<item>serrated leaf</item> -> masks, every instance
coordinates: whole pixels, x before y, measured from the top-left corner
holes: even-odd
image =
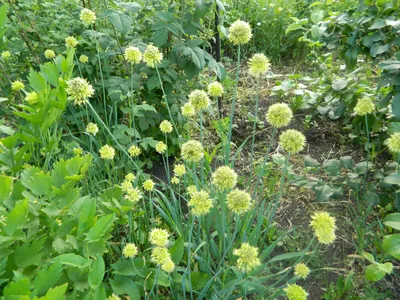
[[[62,263],[59,261],[53,264],[45,265],[40,271],[36,273],[34,282],[35,290],[36,290],[38,295],[42,294],[55,285],[60,278],[62,273]]]
[[[91,242],[95,242],[100,240],[107,234],[108,234],[112,227],[115,216],[114,214],[110,214],[100,218],[90,230],[86,237],[85,241]]]
[[[64,296],[67,289],[68,285],[66,282],[65,284],[58,286],[54,288],[50,288],[46,294],[45,296],[40,298],[42,300],[55,300],[64,299]]]
[[[88,278],[88,280],[89,284],[92,289],[96,289],[101,283],[103,279],[105,270],[105,264],[103,259],[100,255],[100,257],[98,257],[96,261],[93,262]]]
[[[15,206],[8,215],[4,225],[2,226],[5,233],[9,235],[11,235],[18,229],[27,221],[28,207],[28,200],[26,199],[22,201],[18,201]],[[3,223],[0,223],[0,227],[1,225]]]
[[[51,261],[55,262],[59,262],[64,265],[81,268],[87,267],[90,263],[91,262],[87,259],[79,255],[71,253],[67,253],[69,254],[63,254],[56,257]]]
[[[109,11],[105,12],[105,14],[110,23],[114,26],[116,30],[122,34],[126,34],[130,29],[132,24],[133,24],[133,20],[131,16],[123,12],[115,10],[111,10],[113,11]]]
[[[3,201],[7,200],[11,194],[13,190],[13,178],[8,176],[0,175],[0,204],[4,202]]]

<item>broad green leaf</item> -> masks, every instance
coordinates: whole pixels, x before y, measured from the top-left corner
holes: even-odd
[[[7,297],[7,296],[26,295],[30,295],[29,279],[27,278],[23,278],[19,280],[14,282],[11,282],[4,288],[3,295]],[[14,299],[18,299],[20,298],[16,298]]]
[[[396,120],[400,120],[400,93],[397,93],[393,99],[392,102],[392,113],[394,116]]]
[[[400,234],[394,234],[392,235],[388,235],[384,236],[383,241],[383,248],[386,253],[390,255],[391,255],[397,259],[400,259]]]
[[[290,24],[286,29],[285,34],[287,34],[293,31],[295,31],[299,29],[301,29],[304,27],[300,24],[294,23],[295,24]]]
[[[348,84],[348,80],[344,79],[338,79],[340,80],[335,80],[332,85],[332,87],[335,91],[339,91],[344,89],[347,85]]]
[[[116,278],[114,279],[109,279],[112,289],[115,293],[121,295],[126,294],[132,299],[140,299],[141,297],[138,288],[135,284],[133,280],[126,277],[120,276],[116,276]]]
[[[122,34],[126,34],[130,29],[132,24],[133,24],[133,20],[131,16],[124,13],[120,11],[113,10],[111,11],[107,11],[106,14],[107,18],[111,24],[115,27],[116,30]]]
[[[334,190],[328,185],[326,184],[322,184],[324,185],[317,186],[315,187],[315,191],[317,199],[317,201],[322,202],[327,202],[332,195],[334,194]]]
[[[368,265],[366,269],[366,278],[371,281],[378,281],[382,279],[386,274],[386,272],[379,269],[378,265],[376,264],[370,264],[372,265]]]
[[[399,230],[400,230],[400,213],[394,213],[387,215],[383,220],[384,225],[385,225],[394,229]]]
[[[91,262],[87,259],[79,255],[71,253],[67,253],[69,254],[63,254],[56,257],[51,261],[56,262],[54,263],[60,262],[64,265],[81,268],[87,267],[90,263]]]
[[[383,178],[383,182],[387,184],[394,185],[400,185],[400,174],[396,173],[393,173]]]
[[[323,164],[323,167],[326,173],[331,176],[337,176],[340,174],[341,166],[339,160],[335,159],[331,159],[329,160],[325,160]]]
[[[28,200],[26,199],[22,201],[18,201],[15,206],[8,215],[6,221],[5,225],[2,226],[4,231],[5,232],[9,235],[11,235],[18,229],[27,221],[28,207]]]
[[[49,289],[45,296],[40,298],[42,300],[59,300],[64,299],[64,296],[67,289],[68,285],[66,282],[65,284],[52,288]]]
[[[375,20],[373,24],[367,29],[371,30],[376,29],[380,29],[386,26],[385,20],[381,19],[376,19],[378,20]]]
[[[38,295],[41,295],[56,284],[60,278],[63,270],[62,265],[60,261],[57,262],[52,264],[45,265],[40,271],[36,273],[35,277],[34,282],[35,289]]]
[[[364,258],[365,258],[372,264],[376,263],[375,262],[375,259],[372,254],[369,253],[364,251],[363,254]]]
[[[91,242],[95,242],[100,240],[105,237],[106,233],[107,235],[111,229],[112,228],[115,216],[114,214],[110,214],[100,218],[90,230],[86,237],[85,241]]]
[[[101,283],[103,279],[105,270],[105,264],[103,259],[100,255],[97,259],[92,265],[89,275],[88,280],[89,284],[92,289],[96,289]]]
[[[180,237],[169,250],[170,254],[171,252],[171,257],[175,264],[178,265],[182,258],[184,253],[184,241],[182,237]]]
[[[3,28],[3,26],[5,23],[7,16],[7,6],[8,5],[4,4],[0,7],[0,28]]]
[[[193,289],[197,291],[200,291],[205,285],[211,277],[208,274],[199,272],[192,272],[191,275],[191,284]]]
[[[31,68],[28,79],[31,86],[36,92],[40,92],[45,90],[47,85],[46,82],[46,81],[40,73],[34,71]]]
[[[15,255],[14,259],[17,266],[21,268],[24,268],[30,265],[35,265],[37,266],[41,264],[41,259],[44,254],[43,250],[43,246],[46,240],[46,237],[35,241],[23,243],[22,245],[15,247]]]
[[[37,168],[29,168],[22,173],[21,177],[21,181],[24,186],[29,189],[37,196],[41,196],[46,195],[51,193],[52,189],[52,183],[51,178],[49,174],[45,173],[41,170],[37,170]]]
[[[307,253],[305,252],[294,252],[290,253],[286,253],[278,255],[269,260],[268,263],[274,262],[275,261],[279,261],[293,258],[295,257],[299,257],[307,255]]]
[[[324,10],[317,9],[313,11],[312,10],[311,17],[312,22],[316,24],[322,21],[324,17]]]
[[[3,201],[7,200],[11,194],[13,190],[13,181],[12,177],[4,176],[5,175],[0,175],[0,204],[4,202]]]
[[[358,51],[356,47],[350,47],[345,53],[345,58],[346,68],[350,70],[354,68],[357,62]]]

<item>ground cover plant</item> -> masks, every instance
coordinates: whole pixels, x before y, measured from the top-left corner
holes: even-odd
[[[0,5],[1,98],[0,148],[0,299],[396,299],[400,293],[398,272],[400,255],[399,153],[400,147],[398,80],[398,19],[396,1],[183,1],[9,1]]]

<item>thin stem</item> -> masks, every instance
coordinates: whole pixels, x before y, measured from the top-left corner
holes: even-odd
[[[258,119],[258,114],[259,98],[260,80],[260,76],[258,76],[256,80],[256,98],[255,113],[253,125],[252,141],[251,146],[250,168],[249,184],[251,183],[251,179],[253,175],[253,171],[254,167],[253,165],[254,153],[254,148],[256,131],[256,127]]]

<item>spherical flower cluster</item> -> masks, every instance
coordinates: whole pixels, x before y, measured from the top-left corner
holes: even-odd
[[[25,85],[20,81],[19,80],[12,82],[11,90],[12,89],[14,91],[19,91],[25,88]]]
[[[186,170],[184,165],[182,164],[177,164],[176,166],[175,164],[174,171],[175,175],[179,177],[185,174],[186,174]]]
[[[325,244],[332,244],[334,241],[336,237],[335,232],[336,227],[335,222],[335,218],[330,216],[329,213],[325,212],[317,212],[311,217],[312,219],[310,226],[314,228],[314,233],[320,243]]]
[[[37,101],[38,96],[36,92],[31,92],[26,94],[25,101],[32,105],[36,103]]]
[[[125,190],[126,192],[125,199],[126,199],[131,202],[135,204],[135,203],[139,202],[139,201],[142,197],[142,195],[139,189],[137,188],[132,187],[132,185],[130,182],[126,181],[124,181],[123,184],[129,183],[131,185]]]
[[[112,295],[107,298],[107,300],[121,300],[121,298],[114,293]]]
[[[400,151],[400,132],[396,132],[391,135],[387,141],[388,147],[391,152],[395,153],[399,153]]]
[[[193,90],[189,95],[189,99],[190,103],[193,107],[196,113],[206,109],[209,105],[210,104],[210,100],[206,92],[199,90]]]
[[[153,180],[149,179],[145,181],[142,186],[143,186],[144,190],[148,191],[152,191],[154,188],[155,184]]]
[[[288,300],[306,300],[307,298],[307,294],[305,290],[300,286],[296,284],[289,284],[284,290],[286,293]]]
[[[190,140],[182,145],[181,150],[181,154],[182,158],[190,162],[198,162],[202,159],[204,155],[203,148],[200,142],[194,140]]]
[[[94,123],[88,123],[88,125],[86,127],[86,133],[90,134],[94,136],[98,133],[99,130],[97,125]]]
[[[286,103],[278,103],[270,106],[265,116],[268,123],[272,126],[276,128],[280,128],[288,125],[290,122],[293,116],[292,110],[290,108]]]
[[[227,196],[227,205],[228,209],[237,214],[242,214],[248,211],[251,205],[251,198],[250,194],[244,191],[237,189],[232,190]]]
[[[160,130],[164,133],[171,133],[173,129],[172,123],[167,120],[165,120],[161,122],[159,128],[160,126]]]
[[[102,159],[106,160],[110,160],[114,159],[115,153],[115,149],[112,147],[108,145],[105,145],[99,149],[100,157]]]
[[[229,41],[236,45],[245,44],[249,42],[252,36],[251,29],[250,25],[246,22],[240,20],[236,20],[229,28]]]
[[[279,138],[279,143],[284,150],[292,154],[296,154],[304,149],[306,140],[304,135],[300,132],[296,130],[290,129],[282,133]]]
[[[1,54],[1,56],[3,60],[7,60],[11,58],[11,52],[9,51],[3,51]]]
[[[132,243],[127,243],[124,248],[123,251],[123,256],[126,258],[132,258],[136,256],[138,252],[138,249],[136,245]]]
[[[191,185],[187,187],[187,192],[190,196],[191,195],[196,192],[197,192],[197,189],[195,185]]]
[[[155,147],[156,151],[157,152],[161,154],[165,152],[167,148],[167,146],[164,142],[160,141],[158,142],[157,143]]]
[[[375,109],[375,105],[373,102],[370,98],[363,98],[359,99],[354,109],[355,113],[360,116],[364,116],[364,115],[373,113]]]
[[[212,175],[212,182],[219,190],[230,189],[234,188],[236,186],[237,182],[237,175],[235,171],[231,168],[228,166],[222,166],[218,168],[217,168],[215,172]]]
[[[76,39],[74,37],[70,36],[66,38],[65,41],[67,47],[71,47],[72,48],[76,47],[78,43]]]
[[[45,49],[44,55],[46,59],[51,59],[55,57],[55,52],[53,50],[47,49],[46,51]]]
[[[303,263],[300,263],[296,265],[294,269],[294,273],[295,275],[301,277],[299,278],[305,279],[308,275],[310,272],[309,268]]]
[[[121,184],[121,188],[124,192],[128,192],[129,190],[133,188],[132,182],[128,180],[124,180]]]
[[[95,12],[92,11],[88,9],[84,8],[81,12],[80,15],[80,19],[85,26],[90,26],[90,25],[95,23],[96,19],[96,17]]]
[[[223,95],[224,89],[221,83],[216,81],[217,82],[213,82],[208,85],[208,94],[212,97],[221,97]]]
[[[72,79],[67,82],[68,87],[67,87],[66,91],[71,99],[74,100],[74,104],[76,105],[80,105],[84,104],[88,102],[88,98],[92,97],[94,93],[94,89],[93,88],[87,81],[88,80],[78,77]]]
[[[209,194],[204,190],[200,190],[202,191],[196,191],[190,194],[190,200],[188,204],[191,208],[191,212],[196,216],[200,216],[205,215],[209,212],[213,205],[212,199],[210,199]]]
[[[175,270],[175,265],[173,261],[171,260],[173,259],[168,259],[161,264],[161,269],[165,272],[169,273],[173,272],[174,268]]]
[[[234,255],[239,256],[237,263],[237,267],[241,270],[245,272],[249,272],[250,271],[254,268],[260,265],[261,263],[258,257],[258,251],[257,247],[250,246],[248,243],[243,243],[239,249],[235,249],[233,253]]]
[[[149,236],[149,240],[152,245],[156,246],[163,247],[167,245],[170,234],[165,230],[163,229],[153,228],[150,232]]]
[[[171,183],[174,184],[179,184],[180,181],[178,177],[174,176],[175,177],[171,178]]]
[[[270,66],[269,60],[264,54],[258,53],[259,54],[254,54],[252,58],[251,57],[248,63],[249,70],[249,74],[255,77],[260,76],[266,73],[268,70]]]
[[[128,153],[129,153],[131,157],[136,157],[140,155],[141,154],[141,150],[138,146],[134,145],[133,145],[128,149]]]
[[[194,108],[192,104],[189,102],[183,105],[181,109],[182,113],[183,116],[187,118],[193,117],[195,114],[196,113]]]
[[[82,55],[79,57],[79,61],[82,63],[87,63],[89,60],[88,56],[84,55]]]
[[[171,258],[171,256],[166,247],[155,247],[152,251],[151,257],[151,261],[156,264],[161,266],[162,270],[168,273],[170,273],[174,270],[175,266]]]
[[[78,147],[74,147],[76,148],[73,148],[73,151],[74,155],[79,156],[83,154],[83,152],[82,148]]]
[[[127,175],[126,173],[125,180],[130,181],[134,181],[136,177],[133,173],[128,173]]]
[[[138,48],[136,47],[130,46],[126,48],[124,53],[124,57],[129,63],[134,64],[135,64],[139,63],[142,59],[142,54]]]
[[[152,45],[148,45],[143,55],[143,60],[147,65],[148,66],[153,68],[159,63],[160,63],[163,58],[163,54],[160,52],[158,48]]]

